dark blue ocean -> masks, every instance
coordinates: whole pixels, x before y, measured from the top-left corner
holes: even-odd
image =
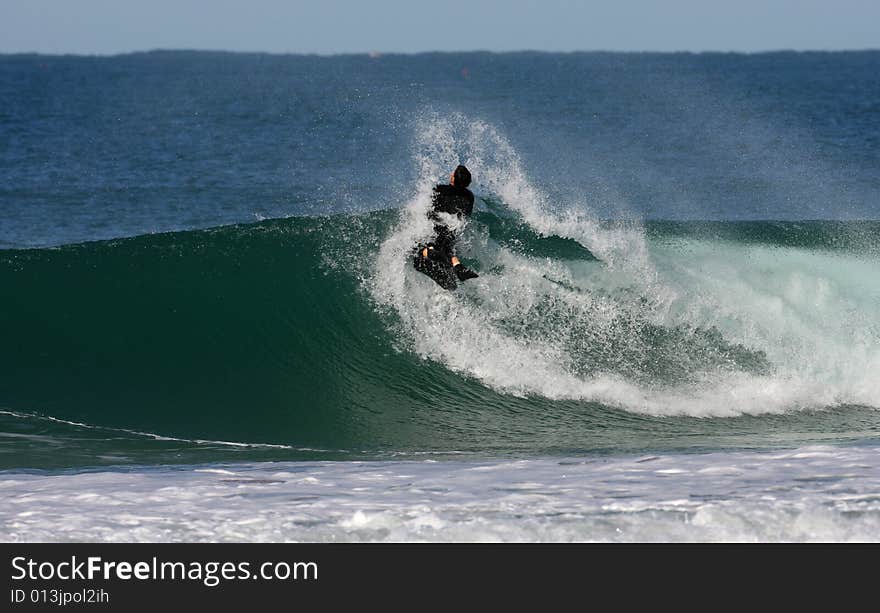
[[[880,52],[722,54],[506,53],[316,56],[161,51],[108,57],[0,55],[0,535],[3,540],[269,541],[878,541],[880,532]],[[448,293],[412,268],[411,248],[431,237],[430,192],[460,162],[474,174],[475,215],[460,227],[459,254],[480,275]]]

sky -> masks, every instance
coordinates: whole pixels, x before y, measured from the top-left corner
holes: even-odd
[[[470,0],[445,0],[430,2],[407,0],[0,0],[0,53],[112,54],[159,49],[196,49],[285,53],[412,53],[430,51],[503,51],[526,50],[559,51],[731,51],[880,49],[880,0]]]

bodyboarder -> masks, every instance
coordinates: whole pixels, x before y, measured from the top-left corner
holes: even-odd
[[[454,230],[448,227],[439,214],[443,213],[454,215],[459,218],[468,217],[473,213],[474,195],[468,188],[471,182],[471,174],[465,166],[459,164],[450,176],[450,184],[439,184],[434,187],[432,195],[432,207],[427,216],[434,222],[435,236],[431,242],[418,245],[413,256],[413,264],[415,269],[427,275],[445,289],[454,290],[459,282],[478,277],[476,273],[465,267],[459,260],[455,252],[456,235]]]

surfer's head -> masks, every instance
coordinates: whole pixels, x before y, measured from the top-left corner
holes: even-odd
[[[468,169],[462,165],[458,165],[450,176],[450,184],[461,187],[468,187],[471,182],[471,175]]]

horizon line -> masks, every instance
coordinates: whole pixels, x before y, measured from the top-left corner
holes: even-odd
[[[872,53],[880,51],[880,47],[807,49],[782,48],[744,51],[746,50],[721,50],[709,49],[696,51],[692,50],[629,50],[583,49],[562,51],[537,49],[497,50],[480,49],[460,50],[390,51],[373,50],[369,51],[316,52],[243,50],[200,48],[158,48],[113,52],[54,52],[32,51],[0,51],[0,56],[84,57],[97,58],[109,58],[126,56],[168,53],[205,53],[239,55],[262,55],[330,58],[339,57],[366,56],[375,59],[388,56],[454,55],[463,54],[510,55],[521,54],[569,55],[586,54],[629,55],[749,55],[833,53]]]

